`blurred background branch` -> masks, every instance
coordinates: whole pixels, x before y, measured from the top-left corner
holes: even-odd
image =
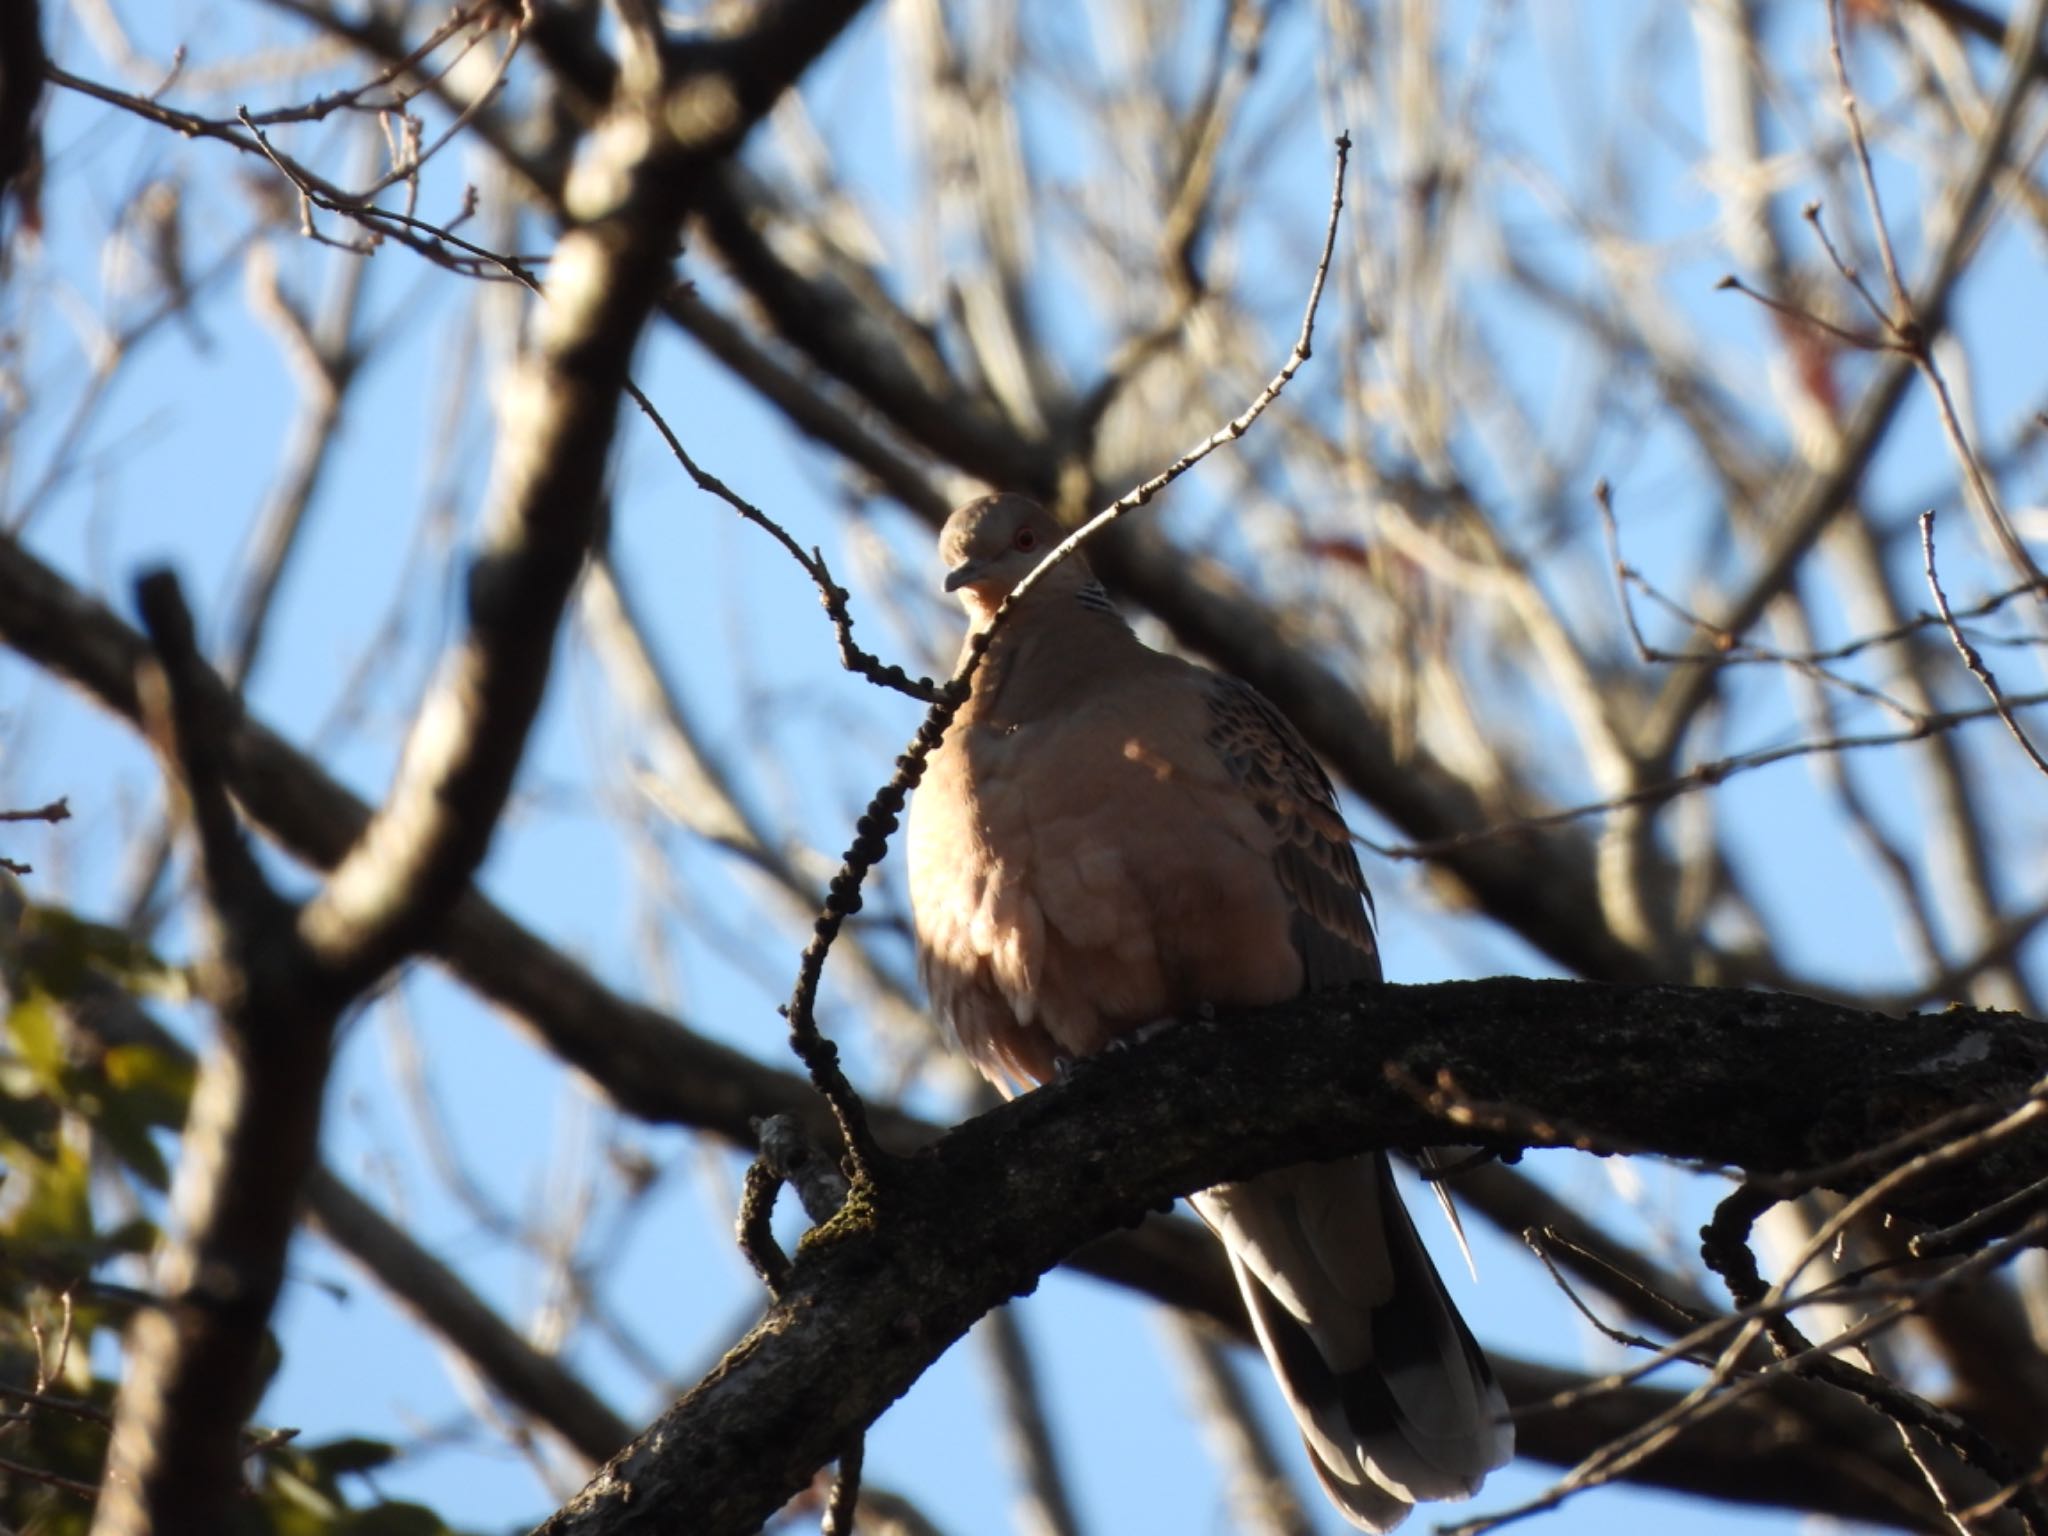
[[[102,1476],[124,1332],[150,1294],[195,1070],[224,1040],[201,998],[206,896],[140,737],[148,643],[123,617],[138,568],[175,562],[202,620],[187,683],[263,878],[289,905],[341,866],[409,871],[350,905],[357,1005],[338,1019],[318,1160],[260,1363],[268,1391],[239,1447],[248,1520],[505,1528],[540,1517],[740,1338],[762,1302],[728,1235],[760,1115],[832,1133],[772,1013],[860,806],[914,722],[913,706],[843,674],[809,580],[688,480],[617,394],[629,370],[687,451],[842,576],[863,643],[910,675],[941,673],[957,639],[928,551],[947,508],[989,486],[1030,492],[1076,523],[1251,397],[1294,332],[1340,128],[1359,145],[1315,361],[1251,436],[1103,542],[1094,563],[1146,637],[1246,677],[1298,721],[1333,773],[1367,854],[1395,979],[1512,973],[1785,990],[1883,1012],[1952,1003],[2043,1012],[2046,800],[1967,656],[2038,743],[2048,627],[2016,571],[2042,558],[2048,394],[2038,347],[2048,129],[2042,0],[1694,0],[1683,8],[1327,0],[619,7],[569,0],[346,6],[330,0],[43,0],[0,23],[0,640],[0,806],[69,805],[70,820],[9,822],[0,1079],[0,1387],[23,1394],[0,1422],[0,1524],[76,1529]],[[1956,1527],[1883,1418],[1750,1352],[1720,1384],[1698,1365],[1587,1393],[1626,1357],[1730,1312],[1692,1239],[1724,1188],[1651,1161],[1544,1153],[1460,1178],[1486,1284],[1465,1301],[1520,1405],[1526,1457],[1566,1467],[1666,1421],[1683,1431],[1612,1486],[1567,1505],[1574,1531],[1792,1530],[1729,1499],[1931,1531]],[[1199,1233],[1161,1217],[1088,1245],[989,1335],[987,1378],[943,1360],[867,1436],[861,1520],[879,1530],[1313,1529],[1272,1404],[1230,1388],[1237,1304]],[[1872,1365],[2030,1459],[2048,1420],[2048,1269],[2032,1251],[1931,1286],[1906,1237],[1818,1192],[1772,1208],[1755,1230],[1760,1274],[1830,1232],[1800,1325],[1816,1345],[1882,1315]],[[888,860],[835,949],[817,1011],[887,1147],[908,1152],[983,1104],[927,1026]],[[1931,1461],[1932,1484],[2009,1529],[2014,1499]],[[510,504],[576,532],[497,561]],[[1502,1511],[1546,1495],[1546,1475],[1517,1468],[1487,1490]],[[440,827],[387,862],[366,827]],[[485,632],[513,669],[441,665]],[[1940,517],[1938,613],[1916,521]]]

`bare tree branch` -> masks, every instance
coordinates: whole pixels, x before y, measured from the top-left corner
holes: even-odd
[[[859,9],[864,0],[833,0],[829,5],[770,5],[740,37],[677,49],[654,78],[635,85],[645,99],[614,105],[620,117],[600,140],[607,158],[570,192],[574,224],[552,263],[536,352],[507,387],[493,504],[468,588],[470,630],[420,711],[389,799],[306,911],[302,927],[309,945],[338,971],[372,976],[417,945],[462,891],[487,848],[545,684],[560,616],[597,528],[602,480],[634,340],[670,282],[676,231],[708,172]]]
[[[474,891],[462,900],[434,940],[434,952],[459,976],[537,1031],[551,1048],[589,1074],[623,1109],[652,1121],[699,1127],[740,1148],[754,1146],[753,1118],[778,1113],[794,1116],[814,1137],[831,1137],[831,1121],[805,1082],[693,1033],[660,1012],[620,997]],[[0,637],[83,688],[118,715],[138,718],[131,670],[145,652],[141,637],[10,541],[0,540]],[[364,805],[258,723],[244,720],[228,739],[230,783],[246,810],[297,855],[318,867],[335,859],[369,815]],[[1083,1245],[1067,1259],[1070,1266],[1181,1306],[1243,1337],[1245,1324],[1234,1284],[1207,1236],[1184,1223],[1149,1221],[1136,1233],[1118,1232]],[[1493,1188],[1504,1170],[1479,1169],[1459,1183],[1460,1193],[1511,1225],[1561,1221],[1556,1201]],[[942,1132],[882,1105],[869,1108],[880,1135],[898,1151],[928,1145]],[[1801,1443],[1838,1444],[1847,1432],[1824,1415],[1804,1431]],[[1552,1459],[1574,1460],[1592,1448],[1574,1433]],[[1697,1300],[1669,1276],[1652,1281],[1670,1294]],[[1546,1453],[1524,1432],[1531,1455]],[[226,688],[207,682],[225,704]]]
[[[336,986],[297,939],[293,911],[271,890],[242,839],[225,781],[226,727],[215,695],[205,687],[190,617],[174,578],[160,571],[138,584],[138,601],[161,661],[137,683],[194,834],[214,934],[201,985],[219,1016],[223,1039],[200,1073],[191,1106],[173,1201],[176,1228],[156,1272],[159,1302],[138,1312],[129,1335],[129,1362],[93,1528],[101,1536],[212,1530],[221,1527],[241,1481],[242,1429],[262,1385],[261,1359],[302,1184],[317,1155],[321,1103],[333,1026],[349,994]]]
[[[1883,1428],[1801,1383],[1789,1382],[1706,1422],[1633,1475],[1653,1485],[1921,1529],[1942,1528]],[[462,1356],[489,1386],[596,1462],[629,1439],[632,1430],[557,1361],[541,1353],[493,1313],[444,1265],[327,1170],[317,1170],[308,1182],[306,1218]],[[1570,1392],[1580,1399],[1569,1412],[1535,1411],[1518,1428],[1522,1454],[1568,1467],[1616,1436],[1669,1410],[1678,1395],[1652,1387],[1631,1386],[1586,1398],[1584,1376],[1493,1353],[1512,1402],[1533,1405]],[[94,978],[66,1009],[79,1028],[102,1043],[140,1043],[179,1060],[190,1059],[182,1046],[113,983]],[[1240,1312],[1234,1317],[1206,1313],[1198,1327],[1249,1345],[1249,1327]],[[1194,1235],[1187,1255],[1190,1266],[1223,1268],[1206,1236]],[[12,965],[39,941],[9,933],[0,946]],[[1234,1306],[1234,1287],[1225,1273],[1216,1280],[1223,1302]],[[1732,1462],[1746,1469],[1741,1480],[1725,1476]],[[1470,1198],[1474,1175],[1464,1175],[1459,1188]],[[1219,1350],[1211,1364],[1225,1369]]]
[[[1787,584],[1798,565],[1854,491],[1886,431],[1916,367],[1910,356],[1887,354],[1846,423],[1832,462],[1810,474],[1775,522],[1775,530],[1760,565],[1744,591],[1717,624],[1725,633],[1744,635]],[[1984,230],[1995,182],[2006,159],[2033,71],[2024,60],[2008,74],[1997,107],[1954,198],[1953,224],[1909,306],[1929,345],[1946,323],[1950,299]],[[1651,764],[1665,765],[1715,682],[1711,669],[1689,668],[1675,673],[1664,688],[1642,734],[1641,749]],[[2038,37],[2043,13],[2037,5],[2028,27]]]
[[[1093,1061],[1067,1081],[990,1111],[894,1170],[886,1214],[851,1207],[807,1241],[778,1302],[746,1341],[538,1531],[548,1536],[608,1536],[659,1528],[668,1510],[691,1509],[707,1534],[751,1531],[980,1317],[1088,1237],[1123,1224],[1178,1193],[1297,1161],[1355,1153],[1369,1146],[1450,1144],[1477,1135],[1514,1144],[1578,1144],[1583,1135],[1709,1164],[1780,1173],[1829,1164],[1958,1106],[2023,1100],[2048,1070],[2048,1034],[2014,1016],[1959,1010],[1937,1017],[1885,1020],[1795,998],[1672,987],[1638,988],[1503,980],[1358,990],[1259,1014],[1256,1052],[1235,1029],[1182,1028],[1151,1045]],[[2044,1172],[2042,1148],[2014,1146],[1960,1187],[1942,1181],[1913,1189],[1898,1213],[1941,1220]],[[1527,1105],[1513,1126],[1438,1124],[1390,1080],[1456,1083],[1464,1100]],[[1671,1069],[1669,1042],[1687,1040],[1685,1068]],[[1029,1163],[1031,1181],[1004,1175]],[[1865,1183],[1871,1168],[1844,1169]]]

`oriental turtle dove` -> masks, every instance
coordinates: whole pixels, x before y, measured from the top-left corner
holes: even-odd
[[[1149,1024],[1212,1008],[1251,1008],[1381,975],[1368,893],[1328,781],[1293,725],[1251,687],[1142,645],[1077,556],[1048,572],[1002,622],[912,802],[908,838],[909,880],[922,969],[936,1012],[974,1064],[1009,1092]],[[1387,1531],[1418,1501],[1467,1497],[1513,1450],[1505,1406],[1485,1359],[1451,1302],[1397,1195],[1384,1154],[1301,1166],[1196,1193],[1191,1202],[1225,1244],[1258,1336],[1330,1499],[1359,1528]],[[1022,497],[999,494],[963,505],[945,524],[940,552],[976,632],[1061,536],[1049,513]]]

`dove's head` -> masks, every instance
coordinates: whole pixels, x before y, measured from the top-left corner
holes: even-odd
[[[944,589],[957,593],[975,623],[985,622],[1017,586],[1063,538],[1066,532],[1043,507],[1019,494],[995,494],[964,504],[950,515],[940,535],[939,550],[947,571]],[[1069,557],[1032,588],[1032,595],[1076,594],[1094,579],[1079,554]]]

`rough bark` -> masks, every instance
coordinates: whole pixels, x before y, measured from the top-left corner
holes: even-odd
[[[750,1532],[850,1442],[988,1309],[1020,1293],[1087,1239],[1132,1223],[1186,1191],[1308,1158],[1338,1157],[1371,1147],[1469,1143],[1643,1151],[1765,1175],[1822,1168],[1957,1110],[2022,1101],[2048,1070],[2048,1029],[2015,1015],[1969,1010],[1895,1020],[1804,999],[1724,990],[1499,979],[1335,993],[1250,1019],[1183,1028],[1145,1046],[1089,1062],[1064,1082],[990,1111],[891,1169],[802,1245],[782,1296],[745,1340],[542,1528],[544,1536],[671,1530],[685,1510],[696,1533]],[[2048,1160],[2037,1138],[2007,1141],[1962,1177],[1902,1191],[1901,1211],[1948,1222],[2040,1177]],[[1417,1088],[1450,1084],[1478,1120],[1447,1124],[1418,1102]],[[1857,1188],[1887,1164],[1878,1158],[1828,1176],[1828,1187]]]

